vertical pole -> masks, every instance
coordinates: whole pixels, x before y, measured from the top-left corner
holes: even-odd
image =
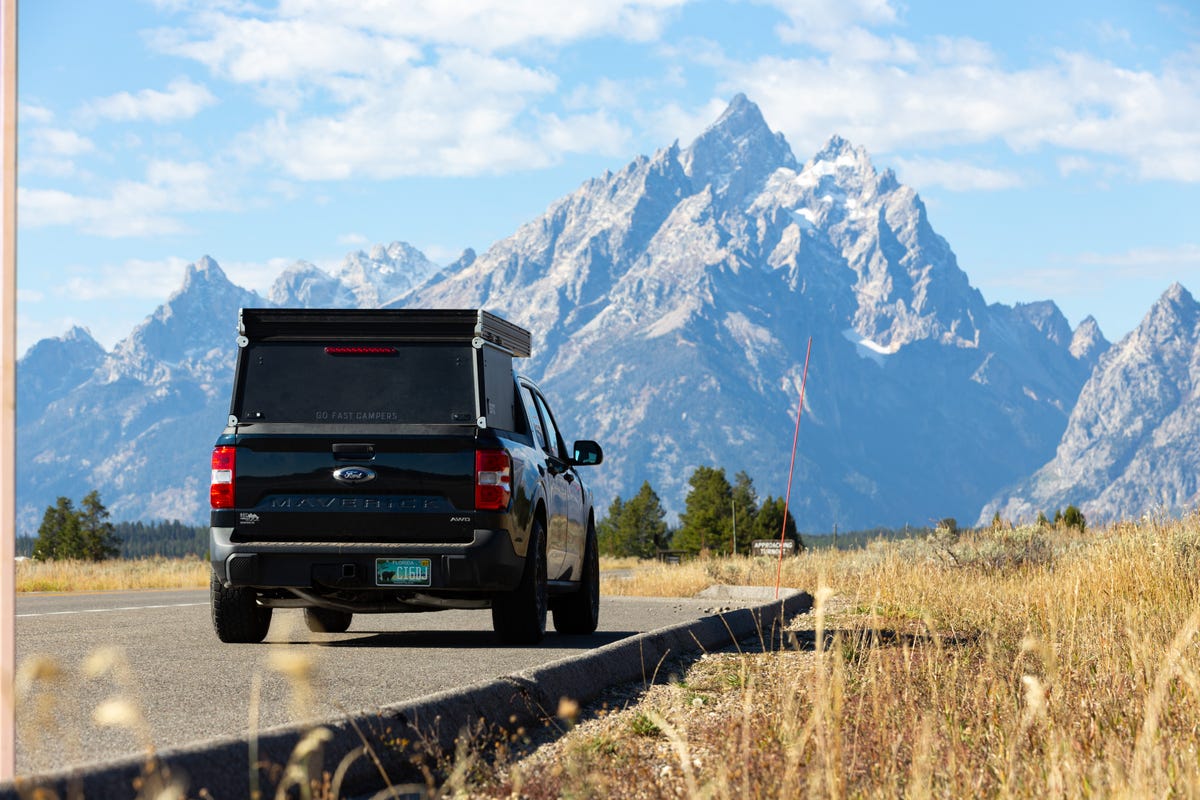
[[[777,569],[777,578],[775,590],[775,599],[779,598],[782,564],[782,559],[789,509],[795,458],[798,441],[798,436],[803,408],[808,369],[811,353],[812,337],[809,336],[807,344],[805,361],[799,398],[792,451],[785,500],[785,505],[780,540]]]
[[[731,556],[737,554],[736,535],[736,508],[734,502],[731,496],[731,506],[732,528],[733,531],[732,538]]]
[[[0,781],[11,781],[15,775],[15,478],[15,431],[16,293],[15,232],[16,208],[16,0],[0,0],[0,115],[2,122],[0,141],[3,181],[0,191],[0,335]]]

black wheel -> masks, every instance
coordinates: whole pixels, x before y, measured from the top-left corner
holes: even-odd
[[[351,625],[353,613],[318,607],[306,607],[304,611],[304,619],[309,630],[315,632],[338,633],[345,632]]]
[[[493,602],[492,613],[493,627],[501,642],[507,644],[536,644],[543,638],[546,626],[547,608],[547,569],[545,553],[545,533],[540,520],[534,520],[523,573],[519,585],[512,591],[497,597]]]
[[[591,634],[597,629],[599,614],[599,561],[594,527],[589,521],[580,586],[576,592],[556,598],[552,606],[554,626],[557,632],[564,634]]]
[[[219,640],[228,643],[258,643],[264,640],[270,625],[272,608],[258,605],[254,589],[246,587],[226,587],[218,581],[214,571],[210,578],[210,596],[213,625]]]

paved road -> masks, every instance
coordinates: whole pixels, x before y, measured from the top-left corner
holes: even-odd
[[[267,642],[262,645],[224,645],[217,640],[210,624],[207,590],[19,595],[16,607],[17,658],[20,665],[36,655],[50,657],[63,673],[41,696],[42,707],[26,702],[18,712],[17,773],[27,774],[144,752],[147,742],[160,749],[216,737],[244,734],[250,727],[251,685],[261,681],[257,723],[260,729],[293,721],[293,684],[270,664],[282,653],[311,658],[311,699],[304,704],[309,716],[326,719],[344,712],[368,709],[509,674],[642,632],[705,616],[713,600],[604,598],[599,632],[591,637],[549,635],[538,648],[511,648],[495,645],[488,611],[447,611],[425,614],[359,615],[346,634],[315,634],[307,630],[299,610],[276,610]],[[99,727],[92,721],[92,711],[117,694],[131,699],[144,722],[143,728]],[[100,678],[87,675],[83,664],[94,652],[115,646],[129,669],[116,668]]]

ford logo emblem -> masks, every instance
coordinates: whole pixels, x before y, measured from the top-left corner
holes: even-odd
[[[333,478],[341,483],[352,484],[358,484],[367,482],[376,478],[376,473],[369,468],[357,466],[349,466],[336,469],[333,473]]]

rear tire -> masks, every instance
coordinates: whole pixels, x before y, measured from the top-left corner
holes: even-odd
[[[343,633],[350,627],[353,617],[353,613],[331,609],[316,607],[305,607],[304,612],[304,619],[309,630],[313,632],[334,633]]]
[[[554,626],[557,632],[563,634],[587,635],[592,633],[597,629],[599,614],[599,567],[596,537],[593,525],[589,521],[580,585],[577,591],[555,599],[552,610]]]
[[[497,597],[493,602],[492,611],[493,627],[500,641],[505,644],[535,644],[541,641],[545,633],[548,603],[547,570],[545,551],[545,534],[541,520],[534,519],[523,572],[519,585],[512,591]]]
[[[227,643],[259,643],[264,640],[268,631],[272,614],[272,608],[258,605],[255,591],[248,587],[225,587],[212,572],[210,579],[210,595],[212,619],[215,631],[220,641]]]

